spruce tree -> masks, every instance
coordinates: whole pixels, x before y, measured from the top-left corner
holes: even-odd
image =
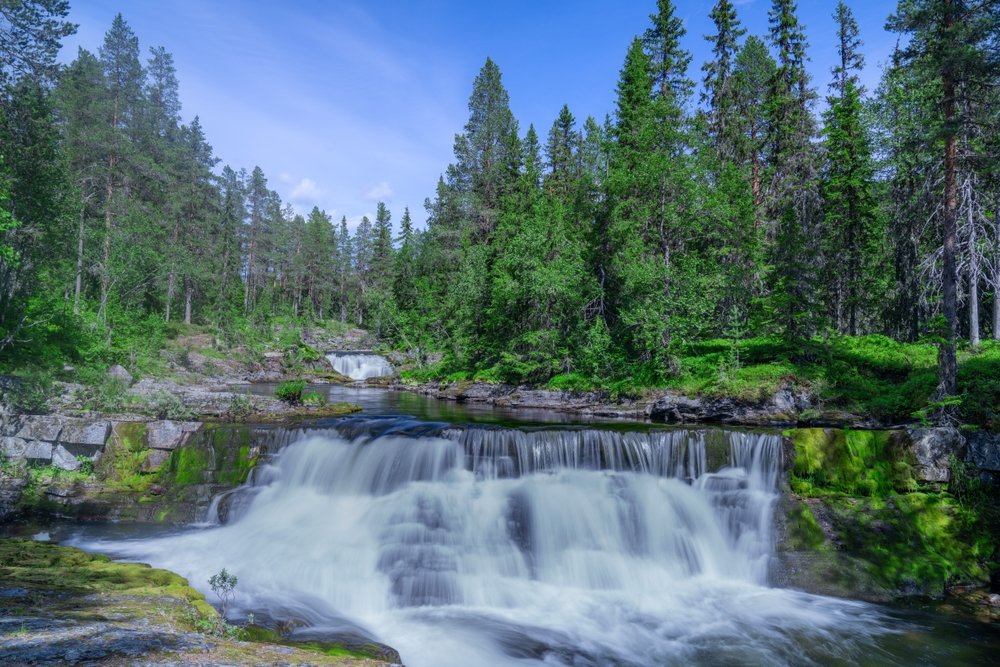
[[[723,160],[733,160],[737,140],[734,135],[738,127],[738,103],[733,81],[735,62],[739,49],[738,41],[747,32],[741,26],[735,7],[730,0],[719,0],[710,14],[717,31],[715,35],[705,36],[706,41],[712,42],[713,60],[705,63],[702,68],[705,73],[702,99],[709,104],[708,130],[714,140],[718,153]]]
[[[913,69],[926,85],[937,87],[938,114],[929,130],[929,139],[942,143],[943,189],[941,196],[942,223],[941,282],[941,311],[943,318],[943,340],[939,350],[940,396],[951,396],[957,393],[957,359],[956,352],[958,289],[957,251],[958,241],[958,139],[967,121],[960,113],[964,96],[980,96],[984,89],[995,85],[995,78],[1000,67],[1000,50],[997,45],[1000,28],[1000,10],[995,2],[968,2],[964,0],[902,0],[885,27],[889,30],[910,35],[910,39],[899,55],[900,63]]]

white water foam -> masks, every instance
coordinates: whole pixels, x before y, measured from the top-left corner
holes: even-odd
[[[390,363],[383,357],[371,354],[340,352],[334,352],[326,356],[338,373],[357,381],[362,381],[372,377],[380,377],[390,375],[395,371]]]
[[[349,440],[330,433],[305,437],[280,451],[271,463],[258,468],[252,486],[239,491],[226,525],[161,539],[83,545],[132,557],[180,572],[202,591],[209,576],[224,567],[237,576],[240,608],[279,619],[296,618],[316,632],[361,632],[397,648],[409,667],[562,665],[566,666],[892,664],[873,648],[873,637],[884,632],[876,607],[765,587],[767,564],[772,549],[771,518],[780,453],[777,436],[725,433],[729,465],[709,473],[703,432],[617,433],[597,430],[528,432],[509,429],[468,429],[442,433],[444,437],[362,436]]]

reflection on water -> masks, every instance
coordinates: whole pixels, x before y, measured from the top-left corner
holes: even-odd
[[[467,422],[474,423],[517,424],[533,423],[542,424],[620,424],[632,417],[637,421],[645,421],[645,414],[624,413],[623,419],[605,418],[539,409],[510,408],[478,403],[462,403],[442,400],[408,391],[392,391],[380,388],[351,385],[309,385],[307,391],[323,394],[330,403],[347,402],[361,406],[365,414],[400,415],[409,415],[422,420],[459,423]],[[273,396],[277,383],[260,383],[248,385],[237,385],[235,390],[263,396]]]

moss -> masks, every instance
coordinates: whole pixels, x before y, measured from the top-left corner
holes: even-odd
[[[211,458],[210,453],[200,447],[186,446],[173,451],[161,470],[158,481],[162,484],[170,486],[178,485],[187,486],[206,482],[206,472],[210,470]]]
[[[821,550],[825,545],[826,539],[820,526],[807,503],[798,501],[787,511],[788,527],[788,534],[783,548],[797,551],[801,550],[806,551]]]
[[[896,491],[915,491],[916,486],[911,467],[912,461],[905,445],[907,436],[902,431],[858,431],[846,429],[791,429],[783,434],[792,439],[795,451],[791,482],[794,491],[802,495],[821,496],[831,493],[878,497],[885,497]]]
[[[194,606],[202,617],[209,618],[218,615],[201,593],[190,587],[186,579],[166,570],[155,569],[143,564],[112,562],[107,556],[87,553],[79,549],[23,539],[2,539],[0,543],[0,576],[7,585],[58,592],[83,593],[111,593],[135,596],[166,596],[176,598]]]

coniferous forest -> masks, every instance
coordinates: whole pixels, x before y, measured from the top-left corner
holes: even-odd
[[[575,389],[606,388],[625,396],[651,386],[738,395],[781,382],[808,383],[830,404],[892,420],[935,409],[989,427],[1000,419],[1000,3],[957,0],[901,0],[883,35],[861,35],[847,3],[835,6],[839,61],[826,77],[813,79],[807,71],[809,40],[793,0],[772,0],[768,34],[748,35],[731,0],[714,3],[711,61],[692,62],[687,35],[672,0],[657,0],[648,24],[623,49],[613,115],[586,119],[563,106],[549,127],[523,126],[512,114],[499,63],[487,59],[471,86],[468,123],[455,135],[453,160],[426,201],[427,226],[415,227],[408,209],[391,211],[382,203],[354,229],[318,209],[300,216],[271,189],[261,166],[223,164],[195,116],[185,125],[171,52],[144,46],[119,14],[95,52],[81,49],[67,66],[56,65],[61,39],[73,33],[67,0],[22,0],[0,4],[0,156],[0,363],[7,372],[56,376],[72,367],[142,366],[180,325],[213,331],[220,346],[252,348],[272,336],[274,322],[318,327],[340,322],[371,331],[382,346],[411,353],[418,366],[404,380],[462,379]],[[874,90],[860,85],[866,38],[899,40]]]

